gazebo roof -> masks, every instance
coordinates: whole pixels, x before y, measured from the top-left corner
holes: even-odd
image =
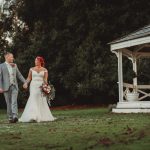
[[[125,36],[113,41],[110,43],[108,44],[111,44],[111,50],[113,51],[115,50],[129,47],[143,44],[148,43],[150,43],[150,24],[136,31]]]
[[[123,37],[117,40],[112,41],[110,44],[121,42],[134,39],[147,36],[150,35],[150,24],[138,30]]]

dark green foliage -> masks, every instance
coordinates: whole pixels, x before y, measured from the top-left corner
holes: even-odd
[[[131,32],[138,28],[150,23],[150,8],[149,10],[150,0],[131,0],[133,1],[125,0],[52,0],[23,0],[21,6],[17,9],[19,17],[26,22],[30,29],[22,32],[18,31],[14,40],[13,50],[16,52],[16,60],[21,68],[24,75],[26,75],[30,67],[34,65],[34,58],[38,55],[43,56],[46,60],[46,66],[49,71],[49,79],[56,89],[56,97],[57,101],[55,103],[59,105],[73,103],[82,102],[85,98],[87,102],[93,103],[96,102],[104,103],[111,102],[107,99],[113,98],[111,100],[117,99],[117,59],[115,55],[110,52],[110,48],[107,43],[113,40]],[[125,80],[132,81],[128,76],[132,73],[128,67],[130,62],[125,61],[126,66],[124,68]]]

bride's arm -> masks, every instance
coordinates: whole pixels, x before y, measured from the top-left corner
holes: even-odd
[[[30,83],[31,79],[32,81],[32,70],[30,68],[27,79],[26,78],[26,82],[27,84]]]
[[[28,88],[28,85],[32,79],[32,70],[30,68],[28,75],[28,76],[24,84],[23,83],[23,88],[26,89]]]
[[[45,69],[44,74],[44,82],[47,83],[48,83],[48,73],[47,69]]]

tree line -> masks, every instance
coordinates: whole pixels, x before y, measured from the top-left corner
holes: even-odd
[[[12,51],[15,55],[17,63],[22,73],[26,76],[30,67],[34,66],[34,58],[39,55],[44,57],[46,62],[46,66],[49,71],[49,79],[56,89],[56,98],[52,105],[59,105],[89,103],[115,103],[118,99],[118,87],[117,83],[118,79],[117,74],[117,59],[115,55],[110,52],[110,47],[108,43],[115,39],[127,34],[150,23],[150,10],[149,8],[150,4],[149,0],[102,0],[31,0],[18,0],[16,3],[20,5],[15,10],[19,19],[26,23],[27,27],[22,30],[16,28],[14,37],[13,38],[13,44],[9,45],[7,44],[1,38],[0,47],[1,52],[8,50]],[[1,35],[4,30],[12,30],[10,27],[12,23],[10,18],[0,23],[1,29]],[[125,79],[132,80],[130,77],[130,68],[133,66],[127,65],[131,62],[125,60],[124,65]],[[27,92],[23,91],[19,95],[20,105],[24,104],[23,99],[27,98]]]

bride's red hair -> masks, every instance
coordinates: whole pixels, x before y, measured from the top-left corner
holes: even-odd
[[[40,62],[42,67],[46,66],[45,65],[45,62],[43,57],[39,56],[37,56],[36,59]]]

